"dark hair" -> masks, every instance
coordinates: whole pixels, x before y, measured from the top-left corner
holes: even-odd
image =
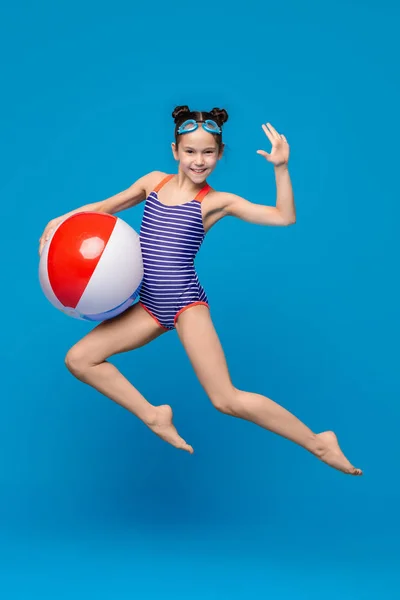
[[[191,111],[188,106],[184,105],[185,106],[177,106],[172,113],[175,124],[175,142],[177,147],[178,147],[180,136],[177,132],[181,124],[188,119],[193,119],[197,121],[203,121],[209,119],[214,120],[222,129],[222,125],[228,120],[228,114],[225,109],[215,108],[208,112],[206,111],[198,112],[200,111]],[[222,147],[222,134],[212,134],[216,141],[219,149]]]

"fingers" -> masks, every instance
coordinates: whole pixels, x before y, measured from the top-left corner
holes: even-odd
[[[277,130],[269,123],[263,124],[262,127],[268,138],[271,142],[272,144],[274,140],[282,140],[287,143],[287,139],[286,138],[283,134],[279,134]]]
[[[273,126],[269,123],[267,123],[267,125],[269,128],[274,138],[275,137],[276,139],[280,139],[281,136],[280,135]]]
[[[280,135],[270,123],[266,123],[265,126],[263,123],[262,127],[267,136],[269,140],[273,143],[274,139],[280,139],[281,137]]]
[[[262,126],[262,128],[264,132],[268,138],[271,143],[273,143],[274,136],[273,136],[272,132],[270,132],[267,126],[269,125],[267,122],[266,126],[264,123]]]
[[[39,240],[39,256],[40,256],[45,245],[50,238],[51,235],[54,229],[54,227],[48,229],[46,228],[44,231],[40,239]]]

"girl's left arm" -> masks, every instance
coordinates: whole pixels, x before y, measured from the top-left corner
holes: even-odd
[[[262,125],[264,131],[273,146],[270,153],[258,149],[257,153],[265,157],[267,161],[274,165],[276,188],[276,206],[268,206],[254,203],[234,194],[225,193],[221,193],[220,199],[222,200],[223,210],[226,215],[234,216],[251,223],[263,225],[288,226],[296,223],[296,210],[292,185],[288,167],[289,155],[289,145],[284,135],[280,134],[273,128],[271,124]]]

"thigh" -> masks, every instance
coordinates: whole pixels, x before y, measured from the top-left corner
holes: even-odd
[[[71,348],[70,353],[80,357],[85,357],[92,362],[98,363],[103,361],[113,355],[129,351],[143,346],[166,332],[156,322],[144,309],[141,305],[137,303],[132,307],[120,315],[112,319],[102,322],[91,331]]]
[[[197,376],[207,395],[213,400],[218,400],[230,393],[233,388],[224,352],[218,336],[212,322],[209,309],[201,305],[190,308],[181,314],[176,323],[176,330]]]

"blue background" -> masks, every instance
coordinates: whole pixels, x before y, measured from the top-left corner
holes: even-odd
[[[227,599],[398,599],[399,451],[398,184],[397,180],[399,107],[397,26],[398,12],[392,1],[284,2],[246,2],[239,10],[227,2],[192,4],[112,2],[10,2],[2,14],[0,45],[2,59],[1,132],[1,204],[3,228],[0,459],[0,595],[7,599],[152,598]],[[129,413],[73,378],[64,367],[64,354],[91,326],[62,315],[45,300],[38,283],[38,238],[50,218],[116,193],[153,168],[173,172],[171,112],[176,104],[188,104],[194,109],[227,108],[230,118],[224,129],[227,152],[209,183],[257,202],[275,204],[274,170],[255,150],[270,147],[260,125],[269,120],[291,144],[290,168],[296,197],[298,224],[289,228],[266,228],[226,219],[211,230],[196,263],[212,306],[212,315],[225,350],[233,380],[238,387],[270,396],[303,419],[314,430],[335,429],[346,455],[366,473],[363,478],[349,478],[323,465],[304,450],[253,425],[218,414],[206,399],[174,331],[134,353],[116,357],[114,362],[152,403],[172,403],[179,432],[196,448],[193,456],[181,453],[159,440]],[[139,229],[143,207],[122,213],[127,222]]]

